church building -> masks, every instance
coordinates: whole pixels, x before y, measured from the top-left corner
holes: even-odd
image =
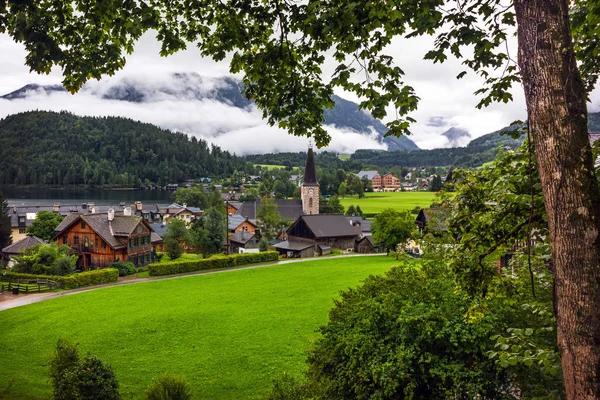
[[[303,213],[306,215],[319,215],[320,195],[320,187],[317,181],[316,172],[313,149],[309,147],[306,161],[304,177],[301,189],[301,196]]]

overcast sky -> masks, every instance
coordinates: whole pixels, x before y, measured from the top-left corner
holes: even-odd
[[[32,96],[25,100],[0,100],[0,118],[18,112],[30,110],[67,110],[79,115],[118,115],[156,124],[164,128],[178,130],[207,140],[238,154],[278,151],[298,151],[306,148],[308,140],[291,136],[277,128],[270,127],[262,120],[260,111],[255,109],[246,111],[212,101],[198,101],[157,96],[147,103],[129,103],[102,99],[97,95],[116,81],[128,80],[151,87],[171,84],[169,74],[175,72],[195,72],[205,77],[217,78],[228,75],[228,63],[218,63],[201,57],[194,47],[166,58],[158,56],[159,47],[151,33],[142,36],[133,55],[129,56],[126,67],[113,77],[104,78],[101,82],[91,82],[85,90],[75,95],[60,93],[49,96],[42,94]],[[412,115],[418,122],[413,125],[411,139],[421,148],[447,147],[449,142],[440,134],[452,127],[465,129],[474,138],[501,128],[518,119],[525,119],[525,108],[521,86],[513,87],[514,101],[508,104],[495,104],[481,111],[474,108],[479,99],[472,93],[481,86],[482,80],[471,73],[461,80],[454,79],[462,70],[460,62],[452,59],[441,65],[422,60],[424,54],[432,47],[433,39],[429,37],[408,40],[398,39],[390,47],[390,54],[395,55],[397,64],[406,72],[406,82],[412,85],[421,99],[419,110]],[[59,69],[55,68],[50,75],[33,74],[24,66],[25,52],[23,46],[15,43],[6,35],[0,34],[0,95],[16,90],[29,83],[46,84],[59,84],[62,78]],[[383,148],[373,138],[341,130],[334,127],[326,127],[332,136],[331,150],[348,153],[360,148]],[[593,94],[589,109],[595,112],[599,110],[600,94],[597,89]],[[351,94],[339,91],[338,95],[352,101],[359,100]],[[205,78],[200,85],[210,85],[215,82]],[[323,71],[331,72],[332,63],[328,63]],[[384,123],[395,116],[390,109],[389,117]],[[514,42],[511,47],[515,58]]]

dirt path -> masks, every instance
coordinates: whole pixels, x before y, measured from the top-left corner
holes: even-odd
[[[0,311],[44,301],[64,296],[74,295],[80,293],[87,292],[104,288],[109,287],[133,284],[162,280],[179,279],[194,276],[208,274],[224,273],[241,270],[259,268],[276,265],[283,265],[293,263],[334,259],[371,256],[385,256],[385,254],[358,254],[317,258],[319,259],[311,258],[287,260],[283,261],[252,265],[235,268],[222,269],[218,270],[199,271],[191,273],[156,277],[131,279],[90,287],[47,293],[22,295],[13,295],[7,292],[0,294]]]

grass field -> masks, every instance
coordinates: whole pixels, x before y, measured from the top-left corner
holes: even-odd
[[[261,164],[254,164],[255,167],[259,166],[263,169],[284,169],[285,167],[286,166],[279,165]]]
[[[348,196],[339,199],[341,203],[346,209],[351,205],[359,205],[361,209],[364,213],[378,213],[387,208],[393,208],[397,210],[411,210],[417,206],[424,208],[429,207],[433,200],[435,193],[429,192],[370,192],[365,194],[365,197],[359,200],[357,196]]]
[[[350,159],[351,155],[347,154],[341,154],[337,156],[339,157],[338,158],[343,161]]]
[[[0,391],[12,377],[16,383],[8,399],[49,399],[51,388],[47,376],[47,361],[58,338],[64,337],[78,343],[82,354],[89,352],[112,364],[120,384],[123,399],[138,399],[154,377],[162,373],[175,373],[184,376],[193,387],[197,399],[259,399],[271,385],[272,380],[285,371],[298,376],[305,367],[306,351],[316,336],[315,329],[326,322],[327,314],[340,290],[356,285],[370,274],[382,273],[396,263],[391,257],[376,256],[355,258],[320,260],[106,288],[0,312],[0,329],[2,362],[0,370]]]

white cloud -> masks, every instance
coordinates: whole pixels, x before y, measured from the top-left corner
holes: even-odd
[[[158,57],[159,46],[152,33],[142,37],[124,69],[111,78],[90,82],[87,89],[73,96],[65,93],[48,95],[40,94],[25,100],[8,101],[0,100],[0,117],[26,110],[66,110],[81,115],[117,115],[155,124],[164,128],[182,131],[212,141],[224,148],[239,153],[303,150],[309,140],[288,135],[280,129],[268,126],[261,118],[261,112],[255,109],[242,110],[209,100],[181,100],[160,91],[160,87],[176,84],[168,77],[175,72],[195,72],[206,78],[226,76],[229,71],[228,60],[217,62],[202,57],[194,47],[166,58]],[[414,87],[421,100],[418,110],[410,116],[418,120],[411,128],[413,134],[409,137],[422,148],[447,147],[449,142],[440,134],[452,127],[465,129],[475,138],[506,126],[515,120],[526,118],[525,107],[521,86],[513,87],[514,101],[507,104],[494,104],[482,110],[474,108],[479,99],[472,93],[481,87],[482,79],[471,73],[459,81],[454,78],[464,69],[459,60],[451,59],[441,65],[422,60],[425,52],[433,47],[432,37],[408,39],[397,38],[389,48],[389,53],[395,55],[397,64],[406,72],[406,82]],[[26,53],[22,45],[16,44],[6,35],[0,35],[0,95],[16,90],[28,83],[57,84],[63,79],[57,67],[48,75],[33,74],[23,65]],[[143,81],[147,92],[151,94],[150,103],[131,103],[101,99],[97,96],[104,94],[115,79]],[[332,136],[330,149],[342,152],[352,152],[357,149],[383,147],[369,136],[339,131],[336,127],[326,127]],[[201,90],[209,91],[219,81],[205,78],[193,83]],[[596,90],[591,96],[590,111],[600,111],[600,91]],[[359,100],[351,94],[336,90],[340,96],[353,101]],[[438,117],[443,123],[436,127],[429,123],[431,117]],[[330,72],[334,63],[326,62],[324,73]],[[515,42],[510,44],[511,53],[515,54]],[[395,116],[390,108],[388,121]]]

